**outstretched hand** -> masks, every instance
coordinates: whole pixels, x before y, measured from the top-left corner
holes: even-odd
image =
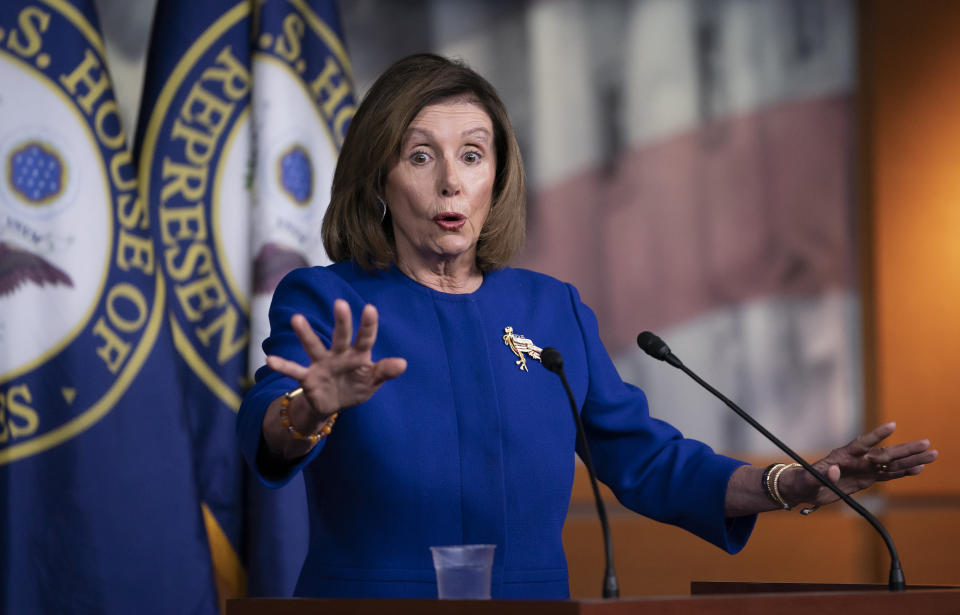
[[[877,481],[887,481],[920,474],[927,463],[933,462],[938,457],[938,451],[930,448],[929,440],[918,440],[890,446],[878,446],[895,431],[896,423],[890,422],[879,426],[868,433],[859,436],[847,445],[833,450],[824,458],[812,465],[839,487],[844,493],[851,494],[871,486]],[[839,499],[835,493],[820,483],[812,474],[802,470],[794,472],[790,501],[822,506]]]
[[[404,358],[385,358],[373,363],[371,351],[377,336],[378,316],[376,308],[370,304],[364,307],[355,341],[351,344],[353,333],[352,313],[346,300],[338,299],[334,303],[334,326],[330,348],[327,349],[311,328],[304,315],[296,314],[291,318],[291,326],[310,359],[308,367],[274,355],[266,356],[267,365],[272,369],[298,381],[313,410],[323,417],[363,402],[370,398],[384,382],[400,375],[405,371],[407,364]]]

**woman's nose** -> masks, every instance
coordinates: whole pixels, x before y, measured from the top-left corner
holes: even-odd
[[[446,197],[455,196],[460,194],[461,186],[456,166],[454,161],[448,159],[443,162],[439,184],[439,188],[441,195]]]

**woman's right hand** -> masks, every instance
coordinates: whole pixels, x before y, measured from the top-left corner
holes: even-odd
[[[303,315],[295,314],[291,319],[291,326],[310,359],[308,367],[274,355],[266,356],[266,363],[271,369],[297,380],[305,393],[295,397],[288,410],[292,425],[301,433],[316,433],[330,415],[342,409],[362,403],[371,397],[385,381],[397,377],[405,371],[407,364],[404,358],[385,358],[373,363],[370,353],[377,337],[378,315],[374,305],[364,306],[356,339],[352,344],[353,328],[351,311],[348,302],[338,298],[334,303],[334,326],[330,349],[325,348]],[[279,415],[281,397],[271,403],[264,421],[264,435],[270,449],[288,458],[302,456],[313,446],[303,440],[294,440],[282,426]]]

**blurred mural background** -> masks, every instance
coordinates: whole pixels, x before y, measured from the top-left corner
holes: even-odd
[[[853,100],[855,89],[855,9],[847,0],[585,0],[523,1],[438,0],[428,1],[362,0],[340,3],[344,35],[359,95],[389,63],[411,52],[430,51],[461,58],[492,81],[507,102],[523,150],[530,187],[527,248],[517,263],[574,283],[598,316],[603,337],[624,378],[647,390],[654,414],[720,449],[739,453],[772,452],[771,445],[677,372],[642,355],[633,341],[642,329],[659,333],[685,362],[802,451],[832,446],[855,435],[862,417],[859,309],[854,245]],[[97,0],[118,97],[129,127],[134,125],[154,1]]]

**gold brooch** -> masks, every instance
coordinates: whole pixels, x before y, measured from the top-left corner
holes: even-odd
[[[514,334],[511,325],[504,328],[505,335],[502,338],[505,344],[518,358],[516,363],[521,371],[529,371],[526,364],[526,360],[524,353],[528,354],[533,359],[540,360],[540,354],[543,349],[535,345],[533,341],[522,335]]]

